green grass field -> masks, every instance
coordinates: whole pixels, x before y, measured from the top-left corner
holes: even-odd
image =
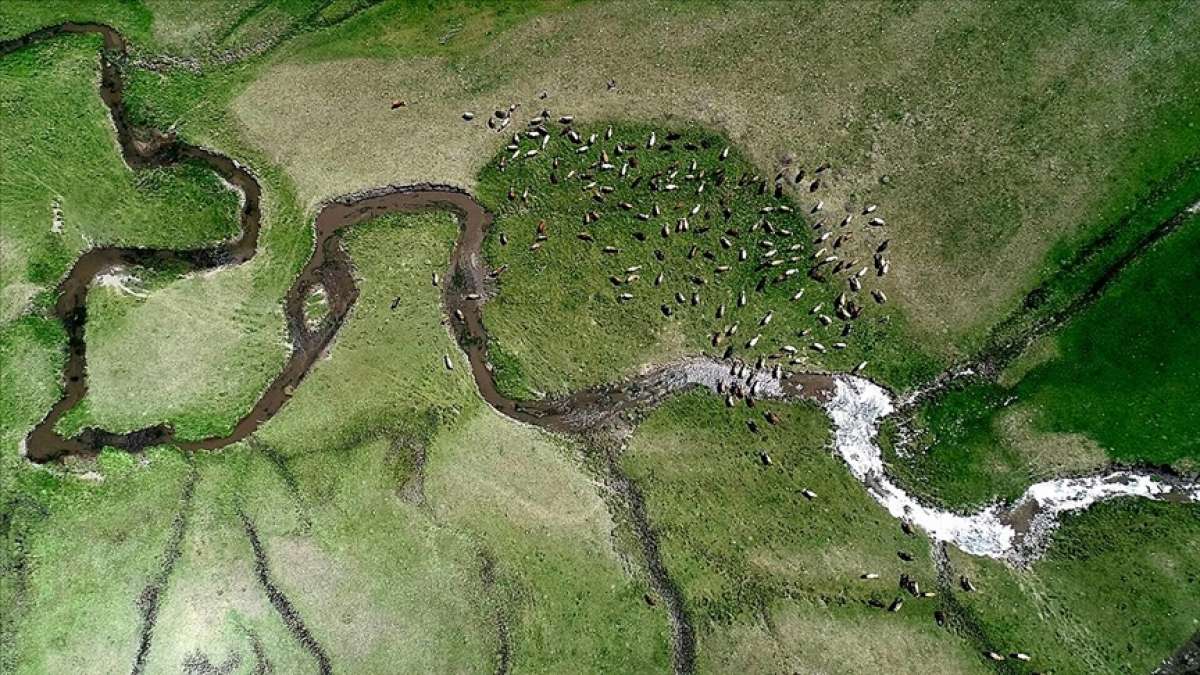
[[[36,29],[68,21],[105,23],[121,31],[132,43],[139,56],[185,59],[191,63],[205,63],[215,57],[242,57],[259,51],[289,34],[346,18],[363,7],[357,0],[342,0],[338,3],[315,0],[281,0],[277,2],[260,2],[256,0],[232,0],[220,3],[188,3],[169,0],[98,0],[82,3],[65,0],[15,0],[0,7],[0,39],[17,37]]]
[[[473,397],[471,380],[462,367],[447,373],[440,356],[454,351],[453,340],[440,322],[439,291],[428,283],[432,270],[445,268],[457,223],[446,214],[379,218],[350,232],[348,246],[363,284],[362,293],[328,358],[316,367],[287,408],[261,431],[263,442],[285,459],[316,536],[327,550],[362,564],[361,574],[341,577],[325,602],[341,602],[349,613],[378,595],[396,595],[395,605],[377,618],[381,625],[416,616],[402,643],[394,646],[371,620],[355,616],[335,643],[340,654],[366,652],[360,668],[378,668],[387,663],[409,663],[412,669],[490,670],[496,638],[491,616],[503,611],[511,637],[513,662],[534,670],[552,670],[574,662],[612,662],[636,670],[665,663],[665,616],[648,610],[641,600],[643,581],[630,575],[621,553],[614,550],[607,507],[577,457],[577,450],[495,415]],[[438,597],[472,604],[469,613],[485,613],[468,626],[479,642],[441,643],[466,616],[435,611]],[[492,590],[480,589],[480,558],[491,558],[496,576]],[[376,516],[350,528],[337,522],[350,513],[372,513]],[[370,577],[389,580],[375,590],[355,590]],[[619,641],[593,621],[624,627]],[[418,446],[427,457],[423,465],[409,454]],[[323,604],[314,596],[312,614],[320,616]],[[398,580],[395,569],[417,568]],[[453,544],[462,554],[440,550]],[[574,635],[568,646],[558,636]],[[420,471],[420,489],[411,485]]]
[[[642,365],[730,345],[747,358],[793,344],[805,358],[797,368],[845,370],[866,359],[868,376],[900,390],[918,385],[946,364],[1003,342],[1072,301],[1148,230],[1200,199],[1200,114],[1197,4],[1184,1],[1127,4],[881,3],[420,3],[358,0],[202,3],[14,1],[0,4],[0,39],[69,19],[108,22],[133,42],[124,71],[129,118],[229,155],[250,168],[264,187],[260,253],[244,265],[184,276],[169,270],[122,269],[93,288],[88,305],[89,397],[61,425],[125,430],[168,421],[187,439],[223,433],[252,403],[287,354],[280,300],[312,248],[311,222],[321,200],[379,185],[442,181],[468,188],[499,217],[484,250],[492,267],[507,266],[484,310],[501,387],[526,397],[622,378]],[[47,317],[56,281],[91,244],[192,247],[233,235],[238,196],[197,165],[133,172],[123,162],[98,92],[98,37],[64,36],[0,57],[0,673],[124,671],[136,663],[148,587],[159,589],[145,672],[316,672],[322,654],[337,672],[494,672],[505,658],[515,671],[663,672],[671,668],[670,626],[622,501],[595,448],[511,421],[484,405],[447,327],[431,273],[445,271],[458,224],[446,213],[377,218],[346,233],[361,295],[338,335],[282,411],[245,443],[187,457],[169,447],[36,467],[21,456],[22,439],[60,395],[65,332]],[[940,590],[929,540],[905,535],[829,450],[829,421],[815,406],[766,403],[729,409],[713,396],[692,392],[664,404],[634,431],[617,464],[645,497],[647,518],[696,630],[698,672],[1148,672],[1198,630],[1197,507],[1132,500],[1104,504],[1066,518],[1043,558],[1024,570],[949,550],[953,573],[970,575],[979,591]],[[969,386],[919,410],[911,455],[888,454],[892,472],[918,495],[958,509],[1017,495],[1032,481],[1120,462],[1160,464],[1195,473],[1200,449],[1194,418],[1199,225],[1194,214],[1074,320],[1036,342],[994,382]],[[865,311],[842,350],[808,350],[839,339],[808,312],[846,287],[796,280],[754,292],[755,274],[735,259],[741,247],[754,262],[763,233],[749,231],[763,205],[794,204],[797,212],[769,214],[811,256],[816,198],[830,215],[878,203],[893,257],[883,307],[860,292]],[[536,159],[508,159],[511,134],[486,132],[485,119],[516,102],[512,133],[542,109],[575,116],[578,130],[632,141],[641,165],[599,203],[577,178],[546,186],[550,158],[562,155],[562,175],[598,160],[556,135]],[[816,194],[788,184],[784,200],[674,178],[680,191],[650,193],[627,183],[694,158],[705,176],[790,173],[830,162]],[[858,220],[846,254],[867,264],[880,238]],[[305,647],[276,605],[284,596],[313,641]],[[904,572],[938,596],[915,598],[896,586]],[[985,651],[1031,653],[1029,664],[989,662]],[[735,322],[739,333],[713,348],[709,332]],[[664,214],[646,223],[636,219],[657,197]],[[643,149],[651,128],[673,151]],[[659,233],[687,213],[692,231]],[[933,620],[939,608],[955,615],[945,629]],[[549,238],[530,250],[540,220]],[[582,209],[604,214],[584,228]],[[725,225],[720,199],[734,203]]]
[[[116,431],[129,431],[169,421],[183,440],[225,435],[253,400],[257,398],[291,351],[284,327],[281,308],[274,297],[253,292],[255,263],[232,269],[189,275],[143,292],[98,288],[89,293],[87,326],[89,390],[84,402],[62,423],[69,434],[89,425]],[[148,407],[147,397],[157,403]]]
[[[1033,656],[1029,671],[1113,673],[1148,672],[1198,630],[1195,608],[1200,600],[1200,514],[1195,505],[1176,505],[1127,500],[1102,504],[1069,518],[1055,536],[1046,558],[1028,570],[1014,570],[993,561],[957,554],[951,555],[955,572],[968,575],[979,590],[974,593],[955,593],[967,612],[990,637],[995,651],[1006,654],[1020,650]]]
[[[484,11],[446,9],[422,20],[421,39],[412,39],[412,23],[383,20],[402,11],[383,4],[327,31],[309,34],[285,46],[233,103],[251,139],[292,174],[306,204],[378,183],[436,181],[476,188],[480,169],[509,138],[482,130],[486,114],[510,103],[520,103],[519,121],[546,107],[586,122],[647,120],[708,125],[725,133],[765,175],[789,154],[808,171],[826,160],[834,165],[824,201],[831,206],[865,199],[879,203],[897,245],[887,294],[906,311],[923,346],[944,359],[967,354],[981,344],[992,325],[1016,307],[1021,296],[1061,268],[1059,242],[1080,243],[1103,231],[1195,154],[1200,128],[1187,123],[1200,114],[1193,92],[1200,67],[1189,45],[1200,24],[1193,2],[1013,5],[971,2],[934,4],[813,2],[802,8],[772,3],[592,3],[510,23]],[[473,125],[462,122],[463,110],[479,114]],[[389,109],[396,98],[410,103],[401,110]],[[782,57],[778,45],[795,46]]]
[[[483,308],[499,360],[498,379],[516,395],[559,394],[621,378],[639,366],[704,351],[720,356],[727,348],[743,360],[782,354],[785,346],[793,347],[795,368],[848,370],[864,360],[879,364],[867,371],[890,382],[911,383],[933,374],[934,366],[903,333],[903,316],[871,300],[874,272],[863,278],[863,290],[853,293],[845,278],[872,265],[869,254],[841,274],[833,274],[834,262],[817,268],[816,262],[830,255],[849,263],[862,250],[875,250],[888,234],[866,225],[862,203],[834,206],[809,216],[819,198],[776,198],[772,174],[750,183],[759,174],[722,136],[697,127],[664,128],[647,125],[584,125],[577,128],[582,144],[571,142],[551,118],[549,144],[526,138],[517,151],[505,150],[480,175],[479,198],[497,217],[484,248],[491,266],[504,270],[496,297]],[[858,321],[840,320],[834,310],[836,296],[842,293],[865,309]],[[815,242],[821,220],[833,234],[827,241]],[[812,267],[830,279],[819,284],[806,276]],[[854,243],[836,249],[833,244],[843,236]],[[655,148],[645,149],[651,133],[657,135]],[[599,221],[584,223],[585,214],[598,214]],[[823,344],[828,353],[814,352],[813,343]],[[850,214],[859,221],[837,227]],[[721,333],[721,344],[712,345],[712,333]],[[747,345],[757,334],[761,339],[755,347]]]
[[[806,405],[765,405],[728,411],[716,397],[693,393],[675,399],[651,415],[638,430],[623,460],[631,478],[643,487],[647,508],[661,537],[664,561],[681,587],[698,632],[698,660],[706,672],[726,672],[739,669],[850,672],[879,668],[891,672],[983,672],[982,663],[966,643],[935,627],[936,599],[914,598],[897,586],[899,574],[907,573],[928,590],[936,583],[927,540],[905,536],[895,520],[874,503],[828,449],[827,420],[821,411]],[[775,411],[783,421],[778,427],[762,424],[764,408]],[[899,613],[883,609],[899,597],[907,598]],[[758,436],[748,430],[746,420],[757,420],[763,428]],[[767,452],[772,465],[763,465],[759,452]],[[910,563],[898,558],[899,550],[914,557]],[[864,644],[890,647],[864,652]],[[817,495],[811,501],[801,493],[807,488]],[[863,580],[865,573],[880,574],[879,579]]]
[[[1008,500],[1020,494],[1030,481],[1045,477],[1046,468],[1067,472],[1089,470],[1107,461],[1131,464],[1173,465],[1185,473],[1194,473],[1200,458],[1200,435],[1194,423],[1194,399],[1200,392],[1195,373],[1200,371],[1197,304],[1200,279],[1192,262],[1200,252],[1200,219],[1193,215],[1174,233],[1129,267],[1102,297],[1062,329],[1013,364],[1001,383],[972,384],[924,406],[916,415],[920,433],[906,457],[892,457],[893,467],[911,484],[953,506],[978,505],[998,496]]]
[[[5,668],[24,673],[79,671],[83,670],[122,671],[130,666],[137,648],[140,618],[135,600],[159,568],[159,557],[167,541],[188,468],[177,452],[154,453],[146,466],[126,455],[102,458],[96,469],[104,481],[95,483],[77,478],[26,477],[25,499],[33,501],[31,512],[18,514],[40,521],[21,538],[22,587],[14,602],[7,603],[4,642]],[[13,572],[6,570],[6,580]]]
[[[204,168],[188,165],[133,173],[125,164],[115,143],[112,123],[97,93],[99,37],[63,37],[10,54],[0,61],[0,142],[3,146],[6,167],[0,185],[0,208],[5,213],[0,271],[0,321],[10,321],[40,302],[37,295],[54,286],[80,252],[95,244],[196,246],[236,234],[237,196]]]

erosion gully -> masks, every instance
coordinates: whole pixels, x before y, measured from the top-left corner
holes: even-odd
[[[442,209],[456,213],[461,223],[441,297],[452,331],[464,353],[481,396],[495,409],[513,419],[604,446],[609,484],[627,503],[628,516],[641,545],[650,584],[664,599],[672,629],[672,654],[675,672],[689,672],[694,668],[695,639],[682,596],[659,558],[657,536],[649,522],[640,492],[622,472],[617,460],[623,443],[644,413],[670,396],[691,387],[759,386],[762,398],[816,401],[834,421],[835,450],[873,497],[898,518],[907,518],[933,538],[979,554],[1025,563],[1057,523],[1057,514],[1123,495],[1200,501],[1200,486],[1173,477],[1125,471],[1083,479],[1061,479],[1035,485],[1017,502],[965,516],[927,507],[889,481],[875,437],[880,419],[894,410],[890,394],[861,377],[799,372],[779,379],[736,363],[698,357],[649,369],[624,382],[586,389],[559,399],[523,401],[508,398],[498,390],[487,356],[488,338],[480,310],[492,282],[480,249],[493,217],[466,192],[446,185],[391,186],[341,197],[322,205],[315,220],[315,250],[285,296],[285,318],[293,349],[286,363],[252,408],[228,434],[197,440],[177,439],[170,425],[158,425],[120,434],[91,427],[69,438],[55,430],[63,415],[82,401],[87,392],[85,327],[87,290],[95,277],[115,267],[181,267],[194,271],[241,264],[256,255],[261,224],[261,187],[251,172],[230,158],[155,130],[130,125],[124,105],[120,67],[127,59],[127,42],[116,30],[101,24],[64,23],[0,43],[0,56],[56,35],[90,33],[103,37],[100,94],[111,114],[124,158],[133,169],[193,161],[207,166],[243,194],[238,237],[209,247],[180,250],[106,246],[84,252],[59,285],[54,312],[69,336],[63,396],[24,440],[27,458],[40,464],[70,455],[93,456],[106,446],[132,451],[170,443],[186,451],[217,449],[247,438],[282,408],[341,327],[358,295],[350,259],[341,244],[341,234],[352,225],[386,214]],[[326,291],[329,318],[314,327],[304,320],[304,298],[318,284]],[[933,390],[945,387],[959,368],[937,379]],[[1179,224],[1174,219],[1153,236],[1156,240]]]

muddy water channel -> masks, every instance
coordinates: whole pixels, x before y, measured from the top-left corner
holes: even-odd
[[[85,328],[87,290],[98,276],[116,267],[182,267],[193,271],[243,263],[256,254],[261,223],[261,188],[253,175],[234,160],[153,130],[132,127],[127,120],[118,65],[126,58],[126,42],[113,28],[89,24],[63,24],[0,44],[0,55],[63,33],[97,33],[104,37],[100,94],[110,110],[125,159],[133,169],[193,160],[207,166],[243,193],[240,236],[208,248],[184,250],[100,247],[81,255],[59,286],[54,313],[67,328],[69,353],[64,372],[64,395],[25,439],[25,453],[34,462],[47,462],[68,455],[92,455],[109,446],[135,452],[152,445],[173,444],[185,450],[212,450],[245,439],[283,407],[340,327],[358,296],[349,258],[341,244],[341,235],[349,226],[386,214],[440,209],[455,212],[461,223],[442,297],[453,333],[466,356],[481,396],[503,415],[556,432],[589,437],[624,438],[651,407],[686,388],[701,387],[725,394],[734,391],[769,399],[815,401],[825,409],[834,425],[834,450],[873,497],[896,517],[908,520],[937,540],[949,542],[969,553],[1023,562],[1036,558],[1062,513],[1085,508],[1098,501],[1125,496],[1200,502],[1200,485],[1150,471],[1119,471],[1088,477],[1059,479],[1035,484],[1013,505],[996,504],[975,514],[957,514],[924,505],[888,478],[876,437],[880,421],[893,411],[893,398],[883,389],[864,378],[816,373],[773,373],[733,361],[698,357],[650,368],[624,382],[587,389],[557,400],[519,401],[504,397],[497,389],[487,355],[488,337],[480,314],[490,277],[480,249],[493,217],[468,194],[454,187],[433,185],[388,187],[339,198],[324,205],[317,214],[314,252],[285,297],[285,317],[293,348],[284,368],[229,435],[179,442],[170,426],[160,425],[121,434],[90,428],[71,438],[54,430],[61,417],[87,395]],[[325,290],[329,318],[314,326],[305,322],[304,299],[318,284]]]

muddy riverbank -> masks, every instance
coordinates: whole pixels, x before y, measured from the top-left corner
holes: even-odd
[[[466,356],[480,395],[496,410],[517,421],[605,445],[609,486],[625,501],[653,591],[664,600],[672,630],[672,659],[676,673],[694,670],[695,639],[684,596],[660,559],[657,537],[638,488],[619,470],[619,450],[645,414],[665,399],[697,386],[736,400],[749,396],[766,399],[813,401],[822,406],[833,423],[834,450],[871,495],[894,516],[922,528],[934,541],[951,543],[969,553],[1023,563],[1036,558],[1062,514],[1085,508],[1098,501],[1126,496],[1200,502],[1200,486],[1145,472],[1127,471],[1082,478],[1064,478],[1033,485],[1019,501],[963,516],[927,506],[890,481],[876,439],[880,421],[895,410],[892,395],[864,378],[816,373],[786,373],[757,369],[740,362],[700,356],[649,368],[623,382],[590,388],[559,399],[527,401],[509,399],[498,390],[488,357],[488,336],[480,311],[491,279],[480,247],[494,219],[472,196],[450,185],[392,186],[341,197],[322,205],[315,220],[314,250],[284,298],[284,314],[292,349],[284,366],[251,409],[224,436],[182,441],[169,426],[159,425],[124,433],[89,428],[70,438],[56,432],[57,423],[87,394],[86,342],[87,290],[113,268],[162,267],[199,271],[244,263],[256,256],[261,225],[261,187],[252,173],[230,158],[157,131],[130,125],[124,105],[120,67],[128,58],[127,42],[114,30],[104,25],[67,23],[0,44],[0,55],[61,34],[92,33],[103,36],[100,95],[112,115],[122,155],[133,169],[191,161],[205,165],[242,194],[239,236],[209,247],[183,250],[99,246],[80,256],[60,284],[53,312],[69,335],[62,396],[24,441],[27,458],[44,463],[70,455],[93,456],[106,446],[132,451],[170,443],[187,451],[216,449],[246,439],[285,405],[337,333],[358,297],[351,261],[341,242],[348,227],[386,214],[446,210],[456,214],[461,225],[443,287],[443,309],[456,340]],[[330,659],[274,583],[253,522],[239,513],[254,552],[258,581],[298,642],[312,655],[321,673],[331,671]],[[305,297],[318,286],[323,290],[328,314],[319,322],[305,321]],[[500,667],[506,669],[511,658],[507,623],[499,620]],[[156,604],[147,604],[143,644],[148,645]]]
[[[90,428],[73,437],[62,437],[54,428],[63,415],[82,400],[87,393],[85,329],[87,291],[97,277],[116,267],[182,266],[193,271],[243,263],[255,256],[261,224],[261,189],[253,174],[232,159],[157,131],[130,126],[124,109],[119,65],[127,55],[125,39],[106,25],[64,24],[0,44],[0,55],[62,33],[98,33],[104,37],[100,94],[112,114],[122,152],[132,168],[159,166],[187,160],[203,163],[243,194],[240,236],[207,248],[181,250],[105,247],[92,249],[79,258],[61,283],[54,313],[67,329],[69,354],[64,371],[64,395],[25,439],[26,456],[39,463],[71,455],[93,455],[106,446],[133,451],[170,442],[186,451],[215,449],[245,439],[283,407],[336,334],[358,296],[351,262],[341,243],[342,233],[353,225],[382,215],[440,209],[456,213],[461,225],[443,287],[443,306],[458,343],[467,356],[480,395],[502,415],[555,432],[594,438],[599,434],[620,440],[628,436],[644,414],[665,399],[692,387],[763,398],[817,401],[834,422],[834,449],[871,494],[896,517],[909,519],[939,541],[950,542],[970,553],[1020,561],[1034,559],[1061,514],[1121,495],[1200,501],[1200,486],[1154,472],[1123,471],[1083,478],[1063,478],[1036,484],[1014,505],[997,505],[974,515],[959,515],[923,505],[888,479],[875,438],[880,420],[895,410],[891,394],[864,378],[815,373],[775,373],[738,362],[697,357],[650,368],[624,382],[587,389],[559,399],[527,401],[509,399],[498,390],[487,355],[488,337],[481,310],[490,276],[480,247],[494,218],[473,197],[456,187],[430,184],[385,187],[341,197],[322,205],[316,218],[314,251],[285,297],[285,317],[293,348],[285,366],[229,435],[179,442],[170,426],[160,425],[121,434]],[[314,326],[305,321],[304,299],[317,286],[324,288],[329,316]]]

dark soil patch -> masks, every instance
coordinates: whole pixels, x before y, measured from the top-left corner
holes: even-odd
[[[393,465],[398,474],[404,476],[403,481],[397,489],[397,495],[406,502],[415,506],[422,506],[427,502],[424,490],[425,468],[427,457],[427,444],[425,440],[416,436],[406,435],[394,439],[389,448],[389,464]]]

